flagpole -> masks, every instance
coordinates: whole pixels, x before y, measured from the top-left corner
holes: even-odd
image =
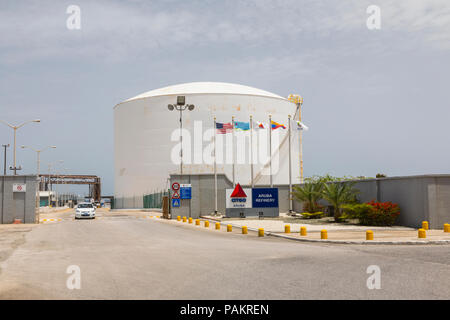
[[[216,124],[216,117],[214,117],[214,174],[215,192],[215,210],[214,212],[216,216],[218,212],[217,197],[217,172],[216,153],[216,135],[217,131]]]
[[[288,127],[289,133],[288,131],[289,137],[289,141],[288,139],[289,145],[289,150],[288,154],[289,162],[289,213],[292,213],[293,206],[292,199],[292,178],[291,151],[291,115],[288,115]]]
[[[299,137],[299,152],[300,170],[300,182],[302,185],[304,181],[303,174],[303,160],[302,141],[302,136],[303,130],[300,130]],[[299,119],[300,123],[302,121],[301,110],[302,102],[300,102],[298,103],[299,115]]]
[[[254,176],[253,157],[253,124],[252,115],[250,115],[250,155],[251,173],[251,187],[254,188]]]
[[[269,162],[270,168],[270,187],[273,188],[273,184],[272,169],[272,118],[270,114],[269,117],[269,157],[270,157],[269,159],[270,163]]]
[[[233,185],[233,189],[235,186],[235,151],[234,146],[235,132],[235,125],[234,116],[232,116],[232,154],[233,158],[232,171]]]

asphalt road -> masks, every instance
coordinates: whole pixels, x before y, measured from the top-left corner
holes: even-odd
[[[253,234],[245,235],[212,230],[160,219],[137,218],[138,213],[122,214],[99,213],[102,219],[79,221],[73,221],[71,212],[64,214],[64,221],[20,229],[20,241],[0,243],[4,246],[11,245],[9,253],[0,260],[0,299],[7,299],[450,299],[450,247],[446,245],[395,246],[313,244],[268,237],[260,238]],[[367,267],[375,264],[381,269],[381,289],[367,289]],[[65,272],[71,264],[80,267],[81,289],[68,289],[66,283],[70,275]]]

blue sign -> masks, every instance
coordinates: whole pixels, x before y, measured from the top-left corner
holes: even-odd
[[[172,207],[180,207],[181,203],[181,200],[179,199],[172,199]]]
[[[180,198],[183,199],[191,199],[192,197],[192,188],[190,184],[184,185],[182,184],[180,188]]]
[[[279,206],[278,195],[278,188],[253,188],[252,191],[252,204],[253,208],[278,208]]]

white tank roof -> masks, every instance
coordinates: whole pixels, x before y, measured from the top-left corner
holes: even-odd
[[[187,83],[175,85],[153,90],[144,93],[124,101],[126,102],[138,99],[159,96],[177,95],[200,94],[235,94],[248,95],[261,96],[286,100],[287,99],[280,96],[266,91],[251,87],[237,84],[217,82],[194,82],[190,83]]]

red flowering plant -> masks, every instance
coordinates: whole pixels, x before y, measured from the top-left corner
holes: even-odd
[[[367,203],[367,204],[371,206],[371,210],[369,210],[359,217],[360,223],[364,225],[385,226],[392,226],[395,222],[397,218],[400,214],[400,209],[398,205],[389,201],[387,202],[377,202],[373,200]]]

